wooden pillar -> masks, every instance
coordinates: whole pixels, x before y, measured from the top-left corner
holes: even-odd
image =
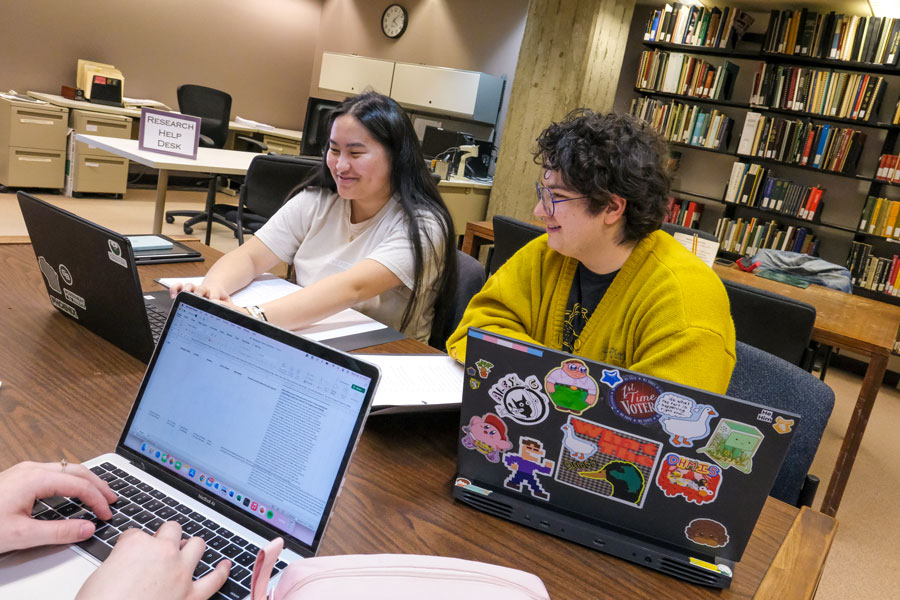
[[[516,68],[488,209],[488,219],[495,214],[503,214],[526,220],[531,219],[535,202],[534,185],[540,174],[540,167],[533,162],[532,153],[537,135],[554,120],[559,120],[572,109],[585,106],[601,112],[612,108],[635,0],[530,0],[524,35]]]

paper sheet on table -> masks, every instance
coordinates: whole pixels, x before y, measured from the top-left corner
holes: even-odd
[[[275,128],[271,125],[243,118],[239,116],[235,116],[235,122],[241,125],[263,129],[273,129]]]
[[[450,407],[460,405],[464,380],[464,367],[448,356],[441,354],[409,355],[357,354],[359,358],[377,365],[381,370],[382,376],[373,402],[372,411],[381,414],[388,412],[403,412],[419,410],[426,410],[430,407]]]
[[[675,231],[673,235],[675,239],[681,243],[684,247],[697,256],[710,267],[712,268],[715,259],[719,248],[719,243],[709,240],[701,238],[697,234],[692,235]]]
[[[317,341],[327,340],[386,328],[387,326],[353,309],[346,309],[340,312],[325,318],[312,325],[294,331]],[[247,286],[231,295],[232,301],[239,307],[263,304],[280,298],[303,288],[270,273],[264,273],[256,278]],[[199,285],[204,277],[188,277],[186,278],[161,278],[156,280],[163,286],[170,287],[176,283],[188,283]]]

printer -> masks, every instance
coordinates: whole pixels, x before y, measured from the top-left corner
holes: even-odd
[[[79,59],[77,64],[76,87],[83,91],[85,98],[91,102],[114,106],[122,106],[124,91],[124,78],[121,72],[112,65]]]

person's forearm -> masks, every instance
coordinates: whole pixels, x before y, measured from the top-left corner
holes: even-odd
[[[229,295],[241,289],[250,283],[259,273],[251,256],[239,249],[222,256],[208,271],[201,285],[209,289],[216,288],[221,289]]]

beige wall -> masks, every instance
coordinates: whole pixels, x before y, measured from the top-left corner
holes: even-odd
[[[524,30],[528,6],[528,0],[403,0],[402,5],[409,11],[409,26],[401,38],[392,40],[383,35],[380,25],[382,13],[391,2],[387,0],[324,0],[310,83],[310,94],[330,98],[339,98],[332,93],[317,90],[322,52],[327,51],[351,54],[402,62],[417,63],[483,72],[497,76],[507,75],[508,79],[499,125],[505,120],[505,110]]]
[[[221,89],[233,95],[233,114],[283,127],[299,129],[303,123],[323,0],[0,0],[0,89],[31,90],[58,93],[62,84],[74,85],[76,59],[81,58],[114,64],[125,76],[125,94],[130,97],[157,99],[177,108],[176,89],[182,83],[195,83]]]

